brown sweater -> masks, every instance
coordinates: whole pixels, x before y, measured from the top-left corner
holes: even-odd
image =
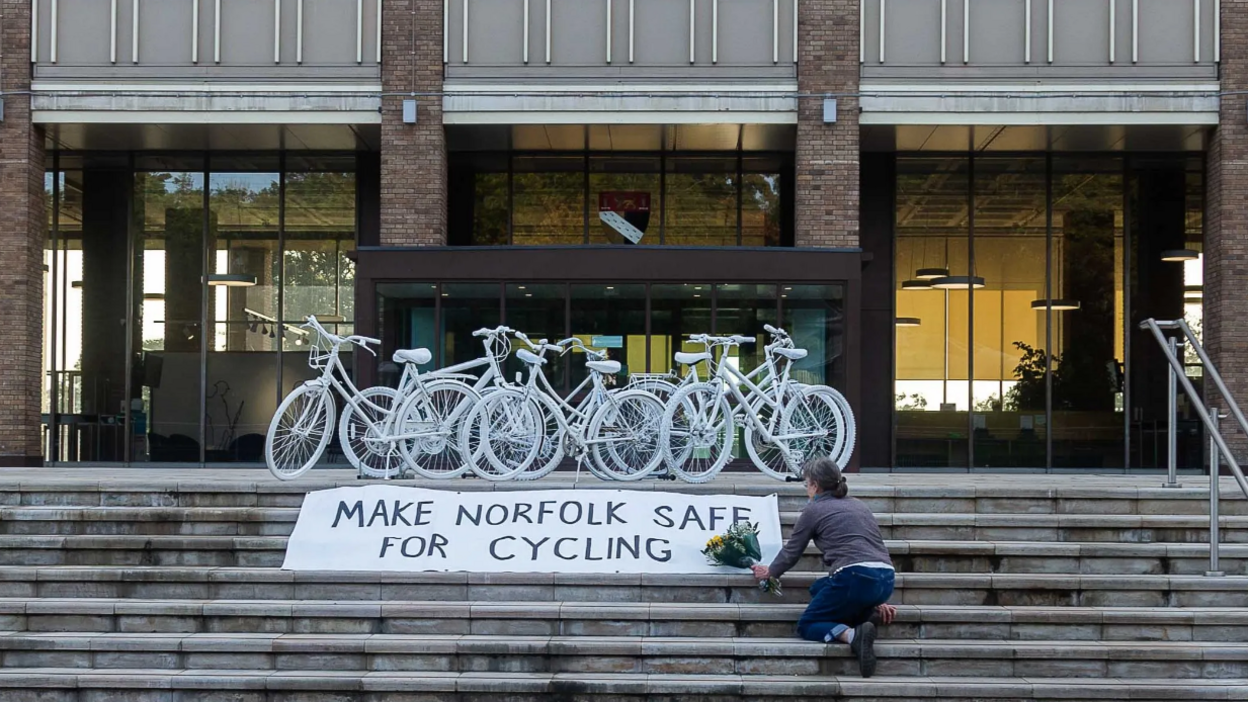
[[[812,538],[820,552],[825,567],[830,573],[851,564],[865,562],[892,563],[873,513],[863,502],[851,497],[840,498],[824,493],[815,496],[800,514],[791,536],[769,567],[771,576],[777,578],[794,566]]]

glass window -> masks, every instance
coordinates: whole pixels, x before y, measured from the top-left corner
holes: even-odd
[[[283,257],[283,300],[286,325],[299,326],[310,315],[315,315],[328,331],[341,335],[354,334],[354,288],[355,264],[348,256],[355,248],[356,208],[356,174],[346,171],[329,172],[288,172],[285,177],[285,243]],[[284,349],[294,350],[297,335],[287,326]]]
[[[968,382],[969,300],[967,290],[939,289],[917,281],[945,274],[968,275],[969,232],[969,164],[966,158],[901,158],[897,159],[896,214],[896,318],[916,321],[896,328],[895,364],[896,450],[898,466],[967,466]]]
[[[590,128],[589,151],[555,153],[457,150],[451,153],[448,170],[448,242],[452,245],[534,245],[629,244],[640,229],[639,245],[718,246],[792,246],[792,197],[785,191],[793,177],[793,163],[789,154],[727,150],[701,152],[660,150],[673,146],[652,139],[661,129]],[[540,127],[525,133],[540,134],[539,144],[549,145],[551,129]],[[628,227],[609,217],[616,226],[602,219],[603,210],[616,212]],[[574,130],[579,144],[585,141],[583,132]]]
[[[526,157],[515,157],[513,164],[513,192],[512,243],[519,245],[558,245],[581,244],[585,242],[585,221],[587,204],[585,198],[585,165],[583,157]]]
[[[645,372],[647,367],[646,332],[646,285],[602,283],[598,284],[575,284],[570,287],[572,316],[571,321],[571,334],[593,348],[606,350],[610,359],[622,363],[621,372],[617,380],[622,382],[630,372]],[[571,365],[571,384],[574,388],[587,377],[584,355],[577,353],[568,355]]]
[[[377,333],[382,342],[382,349],[376,358],[380,383],[392,387],[397,387],[402,369],[392,361],[395,350],[424,348],[435,351],[435,310],[438,297],[438,285],[431,283],[383,283],[376,286],[378,298],[380,323]]]
[[[535,344],[543,338],[553,344],[565,338],[567,326],[567,292],[564,284],[547,284],[516,283],[505,286],[505,325],[526,334]],[[551,384],[558,392],[564,390],[567,356],[561,357],[553,353],[547,355],[547,364],[543,366],[543,370]],[[505,365],[507,377],[514,377],[516,372],[525,370],[525,365],[513,354]],[[523,342],[513,342],[517,348],[523,348]]]
[[[143,291],[139,319],[135,321],[142,334],[144,352],[142,366],[143,412],[146,417],[148,453],[152,461],[200,461],[201,439],[201,348],[203,341],[200,323],[205,292],[202,280],[204,271],[205,179],[202,171],[144,171],[135,174],[136,212],[141,221],[135,245],[142,253],[135,270],[136,284]],[[194,165],[176,163],[167,165],[184,167]]]
[[[785,285],[781,286],[782,321],[797,347],[808,350],[808,356],[793,364],[791,376],[794,380],[809,384],[825,384],[844,391],[845,386],[844,303],[844,291],[841,285]]]
[[[651,286],[651,368],[658,373],[673,368],[684,373],[685,367],[676,365],[673,354],[680,351],[695,353],[706,351],[704,345],[691,343],[688,339],[689,335],[713,333],[712,318],[712,285],[704,283],[684,283],[680,284],[655,284]],[[708,377],[709,369],[703,364],[698,367],[699,377]]]
[[[589,197],[590,213],[589,244],[622,244],[633,243],[598,214],[603,210],[611,209],[624,218],[629,225],[642,233],[642,237],[636,244],[658,244],[657,217],[651,218],[651,208],[657,206],[660,183],[660,158],[653,157],[591,156],[589,163]]]
[[[737,335],[753,337],[756,343],[741,346],[734,349],[729,361],[740,370],[749,374],[764,361],[764,348],[771,338],[764,329],[764,325],[779,326],[778,289],[776,285],[740,284],[722,284],[715,286],[716,310],[715,315],[715,333],[719,335]]]
[[[779,158],[767,157],[744,157],[743,162],[741,213],[742,246],[782,246],[783,210],[781,198],[781,183],[783,168]]]
[[[440,341],[437,359],[443,367],[475,360],[485,353],[481,339],[472,336],[473,331],[486,327],[495,327],[501,324],[501,285],[496,283],[446,283],[440,287],[441,323]]]
[[[974,193],[974,253],[976,273],[985,279],[985,288],[973,291],[975,343],[973,397],[974,465],[985,467],[1045,467],[1046,435],[1043,363],[1037,365],[1035,356],[1027,351],[1044,348],[1044,309],[1034,310],[1032,303],[1045,297],[1046,193],[1045,158],[1016,159],[976,159]]]
[[[205,390],[204,429],[205,460],[209,462],[234,461],[261,462],[264,437],[281,393],[278,383],[277,348],[286,331],[279,325],[278,294],[280,219],[280,175],[275,157],[270,162],[257,165],[274,167],[274,172],[211,172],[207,248],[212,253],[208,265],[208,315],[214,335],[210,341]],[[253,164],[225,162],[213,166],[246,167]]]
[[[669,157],[666,161],[667,167],[664,206],[664,243],[672,245],[693,246],[734,246],[738,244],[738,199],[740,195],[737,176],[737,158],[733,157]]]
[[[1052,287],[1056,298],[1078,301],[1078,310],[1052,312],[1052,401],[1053,467],[1122,467],[1125,432],[1121,403],[1123,360],[1122,322],[1123,282],[1123,183],[1121,159],[1053,159]],[[1183,172],[1177,169],[1172,222],[1181,239],[1184,223]],[[1180,287],[1182,267],[1173,271]],[[1181,306],[1181,286],[1175,297]]]

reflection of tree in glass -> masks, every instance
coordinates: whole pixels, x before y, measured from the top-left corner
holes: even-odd
[[[779,246],[782,226],[780,200],[780,176],[776,174],[756,174],[746,173],[743,179],[742,214],[742,244],[748,246]]]

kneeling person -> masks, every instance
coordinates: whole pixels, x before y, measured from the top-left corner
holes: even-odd
[[[872,676],[877,664],[873,647],[877,623],[891,623],[896,609],[886,603],[894,588],[894,569],[874,515],[864,503],[848,496],[847,482],[835,462],[829,459],[816,459],[802,469],[809,502],[799,516],[790,538],[769,566],[753,566],[754,575],[760,580],[778,578],[795,565],[812,539],[822,554],[822,560],[830,575],[817,580],[810,588],[811,601],[797,624],[799,635],[808,640],[847,643],[858,659],[863,677]]]

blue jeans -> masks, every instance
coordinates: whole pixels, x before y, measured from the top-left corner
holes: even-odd
[[[890,569],[852,566],[843,569],[834,575],[816,580],[810,588],[811,601],[798,623],[798,633],[804,639],[814,641],[831,641],[847,629],[854,627],[867,621],[876,606],[886,602],[894,591],[895,573]]]

